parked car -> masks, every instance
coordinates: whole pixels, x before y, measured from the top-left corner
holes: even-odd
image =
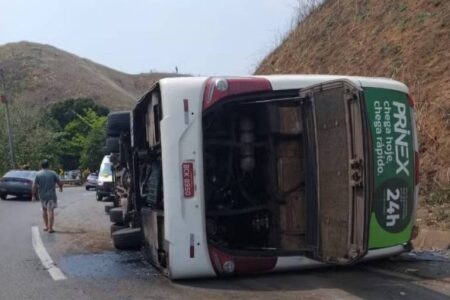
[[[64,172],[64,175],[62,179],[67,180],[79,180],[81,175],[81,174],[80,170],[69,170],[71,171]]]
[[[87,176],[85,184],[85,189],[87,190],[96,189],[97,187],[98,174],[96,173],[92,173]]]
[[[126,190],[119,194],[121,207],[110,209],[112,239],[117,249],[142,248],[151,262],[171,279],[248,274],[307,268],[324,265],[347,265],[369,259],[392,256],[408,250],[413,237],[418,186],[418,148],[414,104],[405,85],[392,79],[360,77],[316,75],[288,75],[281,76],[165,78],[159,81],[138,102],[132,112],[113,113],[108,117],[107,131],[117,190]]]
[[[19,198],[30,199],[32,198],[32,188],[36,175],[37,171],[21,170],[11,170],[4,175],[0,179],[0,199],[5,200],[9,194],[10,195],[15,196]]]
[[[112,172],[111,164],[109,155],[105,155],[103,159],[100,167],[97,182],[96,197],[97,201],[101,201],[105,197],[113,197],[114,195],[113,183]]]

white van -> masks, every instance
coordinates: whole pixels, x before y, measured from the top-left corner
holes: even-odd
[[[142,245],[151,262],[171,279],[257,273],[304,268],[326,264],[347,265],[366,259],[394,255],[407,250],[413,233],[418,187],[418,148],[415,124],[414,104],[405,85],[397,81],[381,78],[316,75],[287,75],[280,76],[168,78],[160,80],[139,101],[131,113],[123,113],[130,122],[130,127],[118,133],[119,153],[115,153],[113,163],[122,175],[118,188],[124,192],[118,213],[125,212],[120,221],[126,228],[113,233],[113,241],[123,249],[127,231],[142,234]],[[108,124],[112,129],[119,118],[115,115]]]
[[[113,197],[114,195],[113,180],[111,164],[109,155],[105,155],[100,166],[97,182],[96,191],[96,197],[97,201],[101,201],[105,197]]]

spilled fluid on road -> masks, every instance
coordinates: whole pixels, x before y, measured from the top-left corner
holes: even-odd
[[[66,256],[61,258],[58,265],[69,278],[85,278],[108,279],[117,279],[126,277],[128,278],[145,279],[153,277],[160,274],[158,270],[144,260],[141,252],[129,251],[114,252],[109,252],[92,254],[83,254]]]

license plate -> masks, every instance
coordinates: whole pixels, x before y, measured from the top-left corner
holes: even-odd
[[[195,186],[194,183],[194,169],[193,162],[185,162],[183,163],[182,164],[182,169],[184,197],[186,198],[190,198],[194,197]]]

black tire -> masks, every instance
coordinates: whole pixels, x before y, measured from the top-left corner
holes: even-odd
[[[6,200],[7,196],[7,194],[0,194],[0,199],[5,200]]]
[[[113,208],[115,207],[112,205],[105,205],[105,213],[109,214],[109,211]]]
[[[117,137],[109,137],[106,139],[106,143],[105,147],[106,153],[110,154],[111,153],[119,153],[120,149],[119,144],[119,138]]]
[[[111,235],[111,237],[113,233],[119,230],[127,228],[129,228],[123,225],[113,224],[110,226],[110,231]]]
[[[118,196],[114,196],[113,199],[113,206],[115,207],[119,207],[120,203],[120,198]]]
[[[130,112],[128,111],[123,111],[121,112],[117,112],[111,113],[108,115],[107,126],[106,130],[109,137],[117,137],[122,133],[126,133],[130,132]]]
[[[116,249],[121,250],[140,250],[142,243],[142,234],[140,228],[125,228],[115,231],[112,236],[113,243]]]
[[[121,225],[122,223],[123,225],[123,211],[121,207],[114,207],[109,210],[110,221],[113,223]]]

